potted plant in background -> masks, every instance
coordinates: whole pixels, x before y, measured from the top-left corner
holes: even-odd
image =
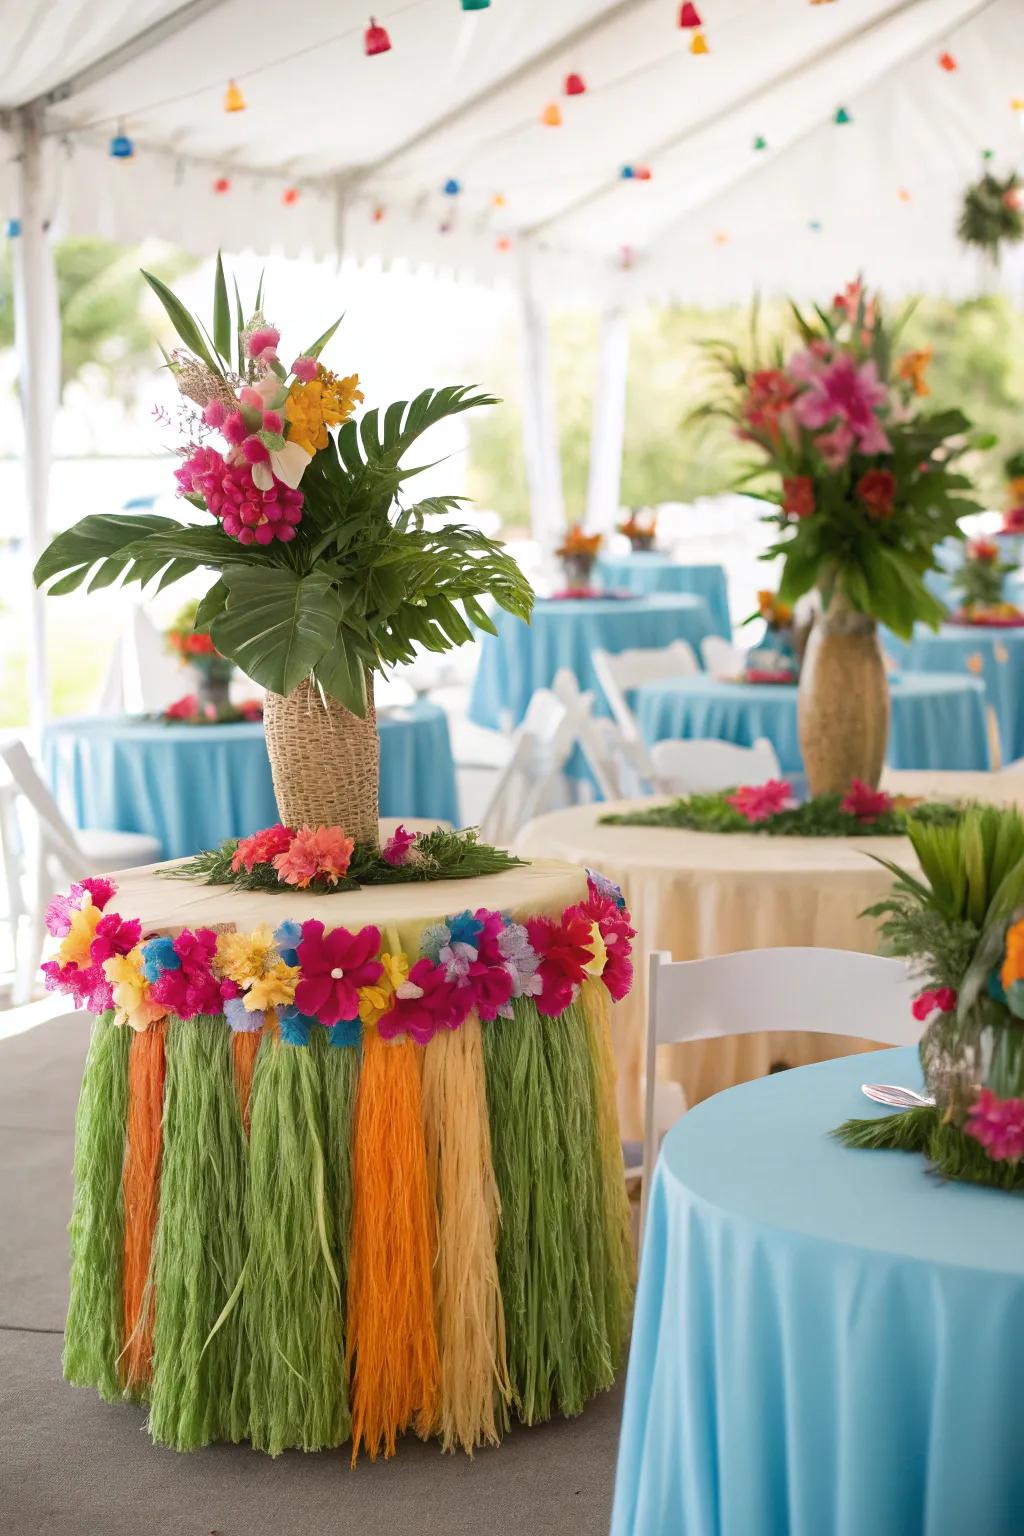
[[[768,358],[757,355],[747,364],[731,346],[713,349],[729,380],[729,395],[697,414],[725,416],[759,456],[743,482],[775,507],[766,519],[779,533],[763,558],[783,561],[778,598],[787,605],[816,588],[821,608],[809,638],[800,675],[799,722],[801,748],[812,795],[843,791],[854,778],[875,786],[879,781],[888,737],[889,697],[877,628],[879,623],[908,638],[917,620],[939,625],[946,612],[924,585],[925,572],[938,568],[934,551],[946,538],[961,537],[957,519],[980,509],[968,495],[971,481],[956,468],[968,445],[969,422],[960,410],[930,411],[920,403],[928,394],[926,352],[896,353],[901,323],[886,324],[880,303],[856,281],[810,320],[792,306],[802,343],[794,353],[777,346]]]
[[[554,551],[561,563],[568,590],[583,593],[589,590],[594,567],[602,541],[601,533],[589,535],[584,532],[581,524],[575,523],[569,526],[562,544]]]
[[[655,543],[657,527],[657,517],[655,511],[649,508],[631,509],[629,518],[618,525],[617,531],[625,535],[629,540],[632,553],[651,552]]]
[[[438,653],[474,639],[474,628],[494,629],[480,598],[486,596],[525,620],[532,609],[533,592],[512,558],[475,528],[449,521],[462,499],[445,496],[406,501],[403,487],[418,471],[401,463],[421,434],[446,417],[495,402],[463,386],[431,390],[351,420],[362,395],[357,375],[339,376],[319,361],[338,321],[286,366],[279,359],[280,332],[264,318],[261,289],[246,318],[235,284],[232,300],[219,256],[210,334],[161,281],[145,273],[183,344],[165,359],[181,393],[194,407],[176,475],[180,493],[197,515],[187,521],[145,513],[89,516],[54,539],[37,564],[34,579],[55,594],[72,591],[88,579],[90,591],[119,579],[165,586],[203,566],[218,576],[195,614],[220,654],[266,689],[265,728],[279,811],[284,824],[338,825],[360,843],[377,841],[379,757],[373,686],[374,673],[415,659],[419,648]]]

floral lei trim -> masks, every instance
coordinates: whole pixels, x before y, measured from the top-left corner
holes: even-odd
[[[375,1027],[385,1040],[406,1036],[424,1046],[442,1029],[456,1029],[474,1012],[483,1022],[512,1017],[515,998],[531,998],[540,1013],[556,1017],[574,1002],[587,978],[600,979],[613,1000],[624,998],[632,983],[631,948],[635,933],[618,886],[589,870],[587,899],[566,908],[558,920],[540,915],[520,923],[487,908],[460,912],[424,930],[419,956],[384,951],[378,927],[328,929],[318,920],[282,922],[274,932],[264,923],[250,933],[184,930],[175,937],[143,934],[141,923],[107,909],[117,887],[108,879],[86,879],[49,903],[46,928],[59,941],[55,957],[42,965],[48,989],[62,992],[95,1015],[113,1009],[116,1022],[140,1031],[168,1016],[223,1015],[232,1031],[253,1032],[274,1024],[287,1044],[306,1045],[314,1025],[324,1027],[333,1046],[358,1046],[363,1027]]]

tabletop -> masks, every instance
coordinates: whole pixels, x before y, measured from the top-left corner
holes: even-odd
[[[732,633],[727,576],[723,566],[716,563],[687,563],[668,553],[654,550],[599,556],[596,570],[599,581],[609,588],[620,588],[638,593],[673,592],[689,593],[702,597],[707,601],[715,633],[729,639]]]

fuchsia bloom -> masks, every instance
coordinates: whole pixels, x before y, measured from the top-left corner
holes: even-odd
[[[469,961],[466,973],[460,985],[470,990],[473,1007],[483,1022],[491,1022],[505,1010],[513,995],[516,979],[510,970],[500,941],[506,925],[501,913],[482,908],[474,912],[474,919],[482,925],[476,937],[476,958]]]
[[[356,934],[340,927],[326,933],[320,920],[308,920],[302,924],[302,938],[296,950],[302,975],[295,992],[295,1005],[301,1015],[318,1019],[321,1024],[331,1027],[342,1021],[351,1021],[359,1015],[359,988],[376,984],[383,972],[383,966],[377,958],[382,937],[378,928],[367,925]]]
[[[101,877],[88,877],[72,884],[67,895],[56,895],[47,906],[44,920],[48,933],[55,937],[63,937],[69,932],[71,925],[71,914],[83,906],[87,894],[92,904],[102,912],[116,891],[116,883]]]
[[[391,836],[386,842],[382,850],[382,857],[386,863],[394,867],[404,866],[408,862],[418,834],[407,830],[403,825],[399,825]]]
[[[841,802],[840,809],[856,817],[858,821],[867,823],[877,820],[879,816],[891,811],[893,803],[891,797],[882,790],[874,790],[855,777],[852,782],[849,790]]]
[[[996,1161],[1018,1162],[1024,1154],[1024,1098],[1000,1098],[987,1088],[982,1088],[969,1113],[964,1130],[984,1147],[990,1158]]]
[[[266,410],[263,415],[263,429],[268,432],[275,433],[283,433],[283,420],[279,412],[275,410]]]
[[[637,935],[624,908],[620,908],[614,899],[604,894],[592,881],[588,881],[589,892],[587,900],[569,909],[567,914],[578,915],[590,923],[596,923],[607,950],[607,959],[601,979],[613,999],[617,1001],[626,996],[631,988],[633,979],[631,956],[632,940]]]
[[[310,382],[317,377],[319,365],[316,359],[308,356],[298,356],[291,366],[291,374],[297,379],[303,382]]]
[[[204,496],[208,505],[211,494],[219,489],[222,476],[227,468],[226,462],[221,454],[209,446],[200,446],[195,448],[189,457],[174,472],[180,494],[196,493]]]
[[[197,485],[206,500],[208,510],[221,519],[224,531],[244,544],[268,544],[275,539],[286,542],[295,537],[295,527],[302,519],[303,493],[285,486],[275,478],[271,489],[263,493],[255,486],[249,465],[244,463],[225,466],[216,484]],[[213,481],[214,475],[203,476],[204,482]]]
[[[440,1029],[457,1029],[464,1021],[473,1005],[469,987],[455,987],[447,979],[446,968],[424,956],[411,967],[407,979],[398,986],[389,1009],[378,1021],[378,1032],[383,1039],[392,1039],[405,1033],[418,1044],[426,1046]]]
[[[546,917],[527,918],[526,926],[530,942],[540,959],[538,970],[542,987],[535,1004],[540,1012],[550,1016],[558,1015],[573,1001],[577,989],[586,976],[585,966],[593,960],[590,920],[569,909],[564,913],[560,923]]]
[[[203,412],[203,420],[205,424],[215,429],[221,428],[228,414],[227,408],[223,400],[215,398],[208,403]]]
[[[232,857],[232,869],[236,872],[243,868],[250,873],[256,864],[273,862],[274,857],[287,849],[295,835],[292,829],[280,824],[275,824],[240,840]]]
[[[276,349],[280,341],[280,332],[272,326],[264,326],[253,331],[248,340],[246,349],[249,357],[254,360],[265,361],[276,361]]]
[[[164,712],[167,719],[172,720],[182,719],[187,721],[192,719],[198,714],[198,696],[194,694],[186,694],[166,707]]]
[[[44,962],[41,966],[47,991],[60,991],[71,997],[76,1008],[84,1009],[93,1014],[103,1013],[113,1006],[112,990],[99,963],[84,968],[72,963],[62,965],[57,960]]]
[[[103,915],[97,926],[90,949],[90,957],[96,965],[112,957],[128,954],[141,939],[141,922],[137,919],[124,920],[114,912]]]
[[[210,929],[185,930],[174,937],[172,948],[180,963],[177,968],[164,970],[151,985],[150,998],[181,1019],[187,1019],[200,1015],[220,1015],[227,999],[238,994],[234,982],[217,980],[212,968],[218,936]]]
[[[275,855],[272,862],[280,878],[288,884],[305,889],[317,878],[325,878],[330,885],[334,885],[347,874],[355,841],[347,836],[340,827],[315,827],[303,826],[293,836],[287,848]]]
[[[959,997],[955,989],[947,987],[935,989],[924,989],[914,1000],[912,1006],[912,1017],[921,1022],[926,1020],[936,1011],[947,1013],[955,1011]]]
[[[843,426],[856,440],[859,451],[867,456],[891,451],[891,445],[876,414],[877,409],[887,403],[887,391],[879,380],[875,363],[870,361],[859,364],[848,354],[840,353],[835,359],[819,369],[809,370],[806,388],[795,401],[794,410],[799,422],[812,431],[836,424]]]
[[[795,804],[791,785],[786,781],[771,780],[760,786],[742,786],[726,797],[726,803],[732,807],[751,824],[763,822],[782,811],[793,808]]]
[[[222,434],[232,446],[239,448],[249,434],[249,429],[240,410],[234,410],[224,421],[221,428]]]

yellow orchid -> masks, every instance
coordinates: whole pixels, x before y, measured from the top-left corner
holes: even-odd
[[[90,950],[97,926],[102,915],[101,910],[93,904],[91,896],[86,894],[82,906],[71,913],[69,930],[62,940],[57,952],[57,958],[62,966],[71,963],[86,969],[91,962]]]
[[[379,956],[384,971],[376,984],[359,989],[359,1018],[365,1025],[374,1025],[389,1010],[394,992],[407,980],[409,969],[409,959],[403,952],[393,955],[383,952]]]
[[[243,987],[265,974],[278,958],[277,948],[272,931],[267,923],[262,923],[252,933],[225,932],[218,935],[216,961],[217,969],[222,977],[228,978]]]
[[[598,925],[595,921],[591,926],[591,935],[588,945],[592,953],[592,959],[584,964],[583,968],[585,973],[590,977],[599,978],[603,975],[608,957],[607,947]]]
[[[150,999],[150,985],[144,974],[142,946],[137,944],[128,954],[111,956],[103,962],[103,974],[111,985],[116,1025],[128,1025],[137,1032],[141,1032],[166,1015],[166,1008]]]
[[[288,445],[296,445],[311,456],[328,445],[328,428],[339,424],[348,418],[364,397],[356,374],[340,378],[322,367],[316,378],[306,382],[298,382],[292,385],[285,403],[284,414],[290,426]]]
[[[244,1008],[251,1013],[293,1004],[300,973],[299,967],[290,965],[279,959],[260,976],[252,980],[244,994]]]

